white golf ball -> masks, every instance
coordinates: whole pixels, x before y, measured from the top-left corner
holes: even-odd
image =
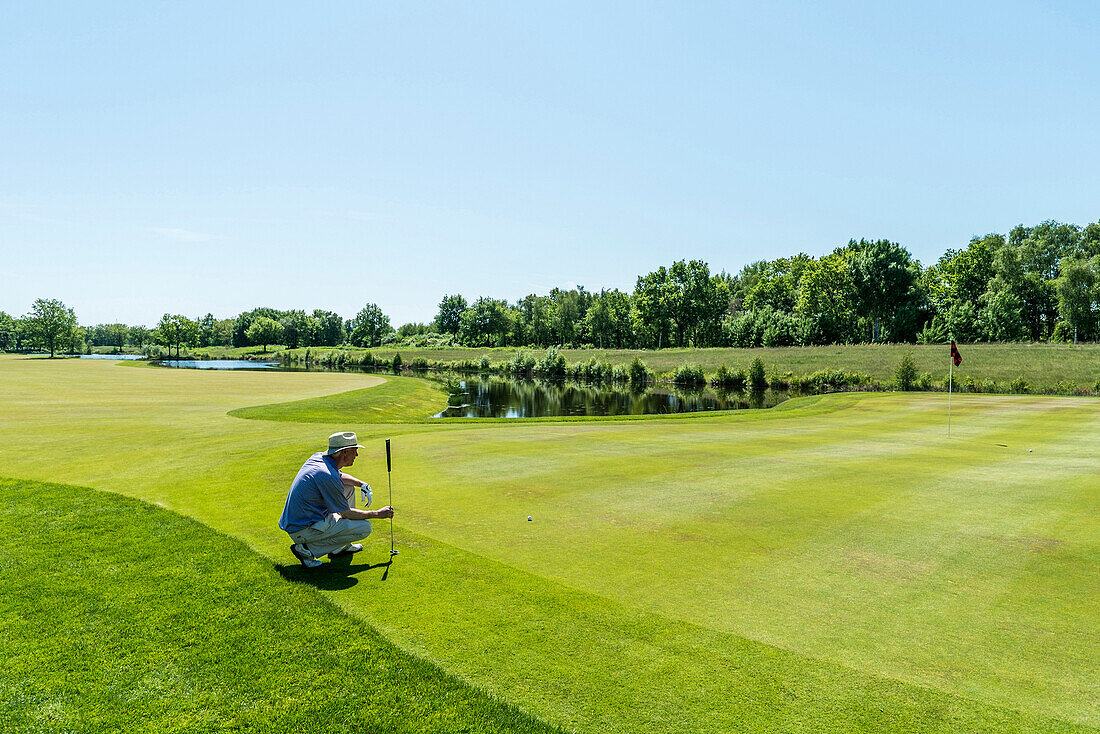
[[[1033,451],[1033,450],[1029,448],[1029,453]]]
[[[530,521],[532,521],[532,516],[528,516],[527,520]]]

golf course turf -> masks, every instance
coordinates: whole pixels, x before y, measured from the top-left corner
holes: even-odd
[[[107,361],[0,359],[0,473],[11,478],[81,484],[162,505],[236,539],[285,570],[267,578],[288,592],[301,582],[403,649],[473,686],[550,724],[585,731],[1096,731],[1100,726],[1100,594],[1100,400],[1085,398],[954,396],[951,439],[947,438],[945,396],[936,394],[845,394],[792,401],[779,409],[673,419],[585,422],[412,422],[418,388],[385,383],[410,400],[393,414],[375,408],[378,377],[335,373],[245,373],[123,369]],[[381,489],[386,485],[383,438],[393,438],[397,557],[383,582],[383,523],[349,567],[306,578],[286,550],[288,539],[274,527],[289,483],[302,461],[336,429],[356,430],[365,449],[351,471]],[[350,418],[323,423],[335,406]],[[174,538],[166,538],[166,559],[176,552]]]

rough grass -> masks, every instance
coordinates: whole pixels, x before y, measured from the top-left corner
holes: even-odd
[[[242,544],[180,515],[123,497],[72,486],[0,479],[0,515],[20,532],[0,534],[0,622],[0,706],[5,734],[72,731],[196,732],[207,731],[549,732],[557,730],[394,647],[363,621],[343,613],[310,584],[288,583],[269,562]],[[375,568],[369,582],[379,585],[383,568]],[[295,579],[296,568],[283,572]]]
[[[637,356],[656,372],[670,372],[683,364],[697,364],[710,376],[723,364],[732,369],[748,368],[754,357],[761,357],[769,373],[805,375],[825,369],[861,372],[884,384],[892,384],[895,369],[904,354],[911,351],[918,373],[931,373],[936,381],[947,381],[949,352],[945,345],[886,345],[845,345],[748,349],[579,350],[560,350],[568,362],[583,362],[592,358],[626,366]],[[955,371],[955,379],[961,383],[967,375],[977,380],[991,380],[1004,384],[1018,378],[1028,379],[1033,389],[1050,388],[1060,381],[1072,381],[1081,386],[1092,386],[1100,380],[1100,344],[1006,344],[960,344],[964,362]],[[433,361],[479,360],[485,354],[494,362],[510,361],[519,349],[478,349],[458,348],[444,349],[380,347],[369,350],[377,357],[389,359],[398,352],[407,363],[418,356]],[[546,350],[526,349],[529,354],[540,355]],[[324,350],[312,348],[313,354]]]
[[[0,359],[0,465],[12,477],[62,480],[153,500],[240,539],[278,564],[293,563],[275,523],[291,476],[332,430],[352,428],[368,448],[352,471],[372,482],[380,499],[387,483],[382,438],[394,439],[393,481],[398,557],[385,584],[375,584],[369,566],[386,558],[387,525],[347,570],[329,569],[319,585],[325,596],[405,649],[553,724],[589,731],[1095,731],[1099,726],[1100,593],[1094,581],[1100,555],[1100,402],[1090,399],[956,395],[950,441],[944,432],[945,396],[902,394],[841,395],[798,400],[775,410],[691,419],[584,423],[418,425],[324,424],[239,420],[225,413],[240,406],[294,402],[360,388],[367,376],[323,373],[225,373],[121,369],[109,362]]]

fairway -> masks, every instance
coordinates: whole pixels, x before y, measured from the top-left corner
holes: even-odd
[[[42,360],[0,356],[0,476],[82,485],[135,497],[176,511],[240,540],[284,570],[289,580],[311,582],[342,610],[369,623],[399,647],[551,724],[587,731],[972,731],[1096,731],[1100,725],[1100,399],[956,395],[948,439],[945,395],[881,393],[804,398],[768,411],[625,421],[396,423],[431,403],[431,392],[412,379],[331,373],[273,373],[157,370],[98,361]],[[386,579],[370,566],[387,556],[382,522],[348,571],[302,576],[275,525],[290,481],[303,460],[335,429],[356,430],[366,447],[352,471],[385,492],[384,437],[393,439],[397,558]],[[304,421],[244,419],[266,413],[239,409],[273,404],[296,404]],[[313,423],[336,407],[373,423]],[[399,404],[388,414],[372,394]]]

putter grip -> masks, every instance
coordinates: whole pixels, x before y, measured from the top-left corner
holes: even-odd
[[[391,460],[390,443],[390,439],[386,439],[386,450],[387,468],[387,472],[391,472]]]

